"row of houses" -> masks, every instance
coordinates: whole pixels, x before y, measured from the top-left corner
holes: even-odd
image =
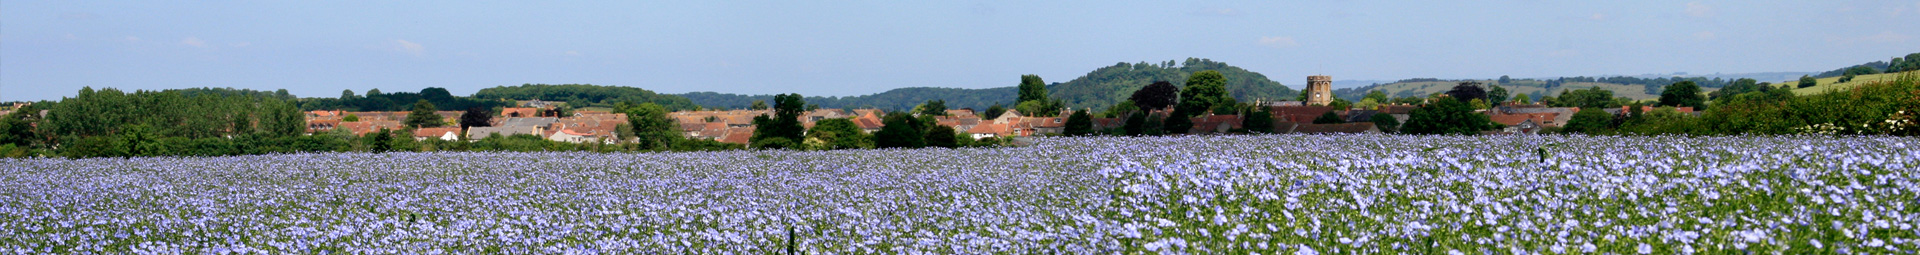
[[[1293,105],[1269,107],[1274,116],[1276,131],[1282,133],[1377,133],[1381,131],[1367,120],[1374,114],[1390,114],[1403,121],[1412,106],[1394,106],[1376,110],[1341,110],[1330,107]],[[974,139],[1063,134],[1070,111],[1064,111],[1054,117],[1029,116],[1016,110],[1010,110],[992,119],[983,118],[969,109],[947,110],[947,115],[934,117],[936,124],[949,127]],[[767,110],[728,110],[724,111],[685,111],[670,113],[669,116],[677,121],[683,134],[688,137],[740,144],[748,143],[754,129],[752,118],[773,114]],[[801,125],[810,129],[821,120],[844,118],[849,119],[865,133],[874,133],[884,127],[883,121],[884,111],[873,109],[819,109],[803,113],[800,118]],[[1226,133],[1243,128],[1244,117],[1237,115],[1206,115],[1193,117],[1194,126],[1189,134],[1208,134]],[[1123,128],[1126,118],[1094,118],[1093,125],[1096,130]],[[1312,119],[1328,112],[1334,112],[1353,123],[1339,124],[1311,124]],[[1167,111],[1155,111],[1156,117],[1165,116]]]
[[[1491,134],[1536,134],[1546,128],[1555,128],[1564,127],[1571,119],[1573,115],[1582,109],[1578,107],[1550,107],[1538,104],[1523,104],[1515,105],[1511,104],[1491,108],[1484,111],[1492,121],[1507,126],[1503,129],[1487,132]],[[1623,117],[1631,112],[1631,106],[1622,106],[1617,108],[1601,109],[1609,114],[1618,117]],[[1691,107],[1675,107],[1676,111],[1685,114],[1699,114]],[[1642,106],[1642,112],[1650,112],[1657,108],[1651,106]]]
[[[553,114],[550,109],[534,108],[507,108],[498,116],[494,117],[488,127],[472,127],[465,132],[466,139],[476,140],[497,134],[504,136],[521,135],[533,135],[556,141],[581,143],[588,142],[618,142],[617,125],[628,122],[625,114],[590,111],[578,111],[562,117],[535,117],[542,113]],[[409,128],[403,122],[411,112],[354,112],[321,110],[306,112],[309,132],[329,132],[335,129],[344,129],[357,136],[363,135],[383,129],[400,130]],[[437,139],[452,141],[461,139],[461,129],[455,125],[462,111],[436,111],[443,121],[451,124],[444,127],[428,127],[414,128],[412,135],[416,140]],[[357,121],[345,121],[347,116],[354,116]]]

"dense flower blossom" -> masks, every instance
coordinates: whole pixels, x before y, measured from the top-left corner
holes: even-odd
[[[1920,247],[1920,151],[1920,140],[1894,137],[1678,137],[1269,135],[1124,138],[1042,138],[1027,147],[975,149],[867,150],[808,152],[773,151],[619,154],[587,153],[334,153],[198,158],[66,159],[0,159],[0,253],[658,253],[747,254],[783,253],[789,243],[809,254],[1162,253],[1166,254],[1529,253],[1687,254],[1692,253],[1911,253]]]

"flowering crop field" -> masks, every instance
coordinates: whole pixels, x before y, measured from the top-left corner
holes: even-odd
[[[1111,253],[1209,254],[1432,253],[1662,254],[1685,253],[1914,253],[1920,243],[1920,139],[1891,137],[1674,137],[1275,135],[1131,138],[1041,138],[1033,146],[979,149],[861,150],[812,152],[768,151],[633,154],[565,153],[333,153],[202,158],[66,159],[0,159],[0,253],[643,253],[762,254],[795,251],[811,254],[919,253],[956,254]]]

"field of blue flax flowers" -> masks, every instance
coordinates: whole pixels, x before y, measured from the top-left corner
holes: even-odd
[[[1041,138],[1032,146],[1014,148],[820,151],[748,151],[638,154],[560,153],[332,153],[205,158],[55,159],[0,159],[0,253],[331,253],[335,254],[614,253],[769,254],[793,250],[809,254],[930,253],[936,254],[1133,253],[1158,254],[1642,254],[1807,253],[1910,254],[1920,245],[1920,139],[1892,137],[1673,137],[1273,135],[1128,138]]]

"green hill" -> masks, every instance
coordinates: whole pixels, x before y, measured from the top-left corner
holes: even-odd
[[[1250,101],[1254,99],[1283,100],[1297,98],[1298,92],[1259,73],[1207,59],[1190,58],[1176,66],[1172,60],[1160,63],[1121,63],[1097,69],[1081,77],[1062,83],[1056,83],[1048,86],[1050,97],[1063,100],[1067,106],[1077,109],[1087,108],[1104,109],[1128,98],[1135,91],[1155,81],[1167,81],[1182,87],[1189,74],[1209,70],[1221,72],[1228,80],[1226,87],[1230,95],[1240,101]]]
[[[1158,63],[1120,63],[1096,69],[1083,76],[1064,82],[1056,82],[1048,85],[1049,97],[1060,99],[1069,107],[1078,108],[1104,109],[1126,99],[1136,90],[1155,81],[1168,81],[1180,86],[1191,73],[1208,70],[1221,72],[1228,80],[1227,88],[1230,95],[1242,101],[1260,98],[1269,99],[1292,99],[1298,92],[1255,72],[1207,59],[1190,58],[1178,64],[1171,60]],[[963,108],[984,109],[997,103],[1012,107],[1017,97],[1017,87],[1009,86],[979,89],[915,87],[895,89],[877,94],[845,97],[805,97],[805,102],[825,108],[876,108],[894,110],[906,110],[926,101],[936,99],[945,100],[948,108]],[[677,95],[690,99],[697,104],[709,108],[739,109],[748,107],[755,100],[772,101],[772,95],[745,95],[710,92],[694,92]],[[804,96],[808,92],[796,91]]]
[[[1899,77],[1902,73],[1883,73],[1856,76],[1853,80],[1845,83],[1838,82],[1842,77],[1837,77],[1818,78],[1815,86],[1804,88],[1797,88],[1792,91],[1797,95],[1805,95],[1821,93],[1834,90],[1844,90],[1874,82],[1891,81]],[[1799,80],[1782,81],[1774,83],[1777,85],[1797,86]],[[1909,71],[1904,73],[1909,74],[1920,74],[1920,71]]]

